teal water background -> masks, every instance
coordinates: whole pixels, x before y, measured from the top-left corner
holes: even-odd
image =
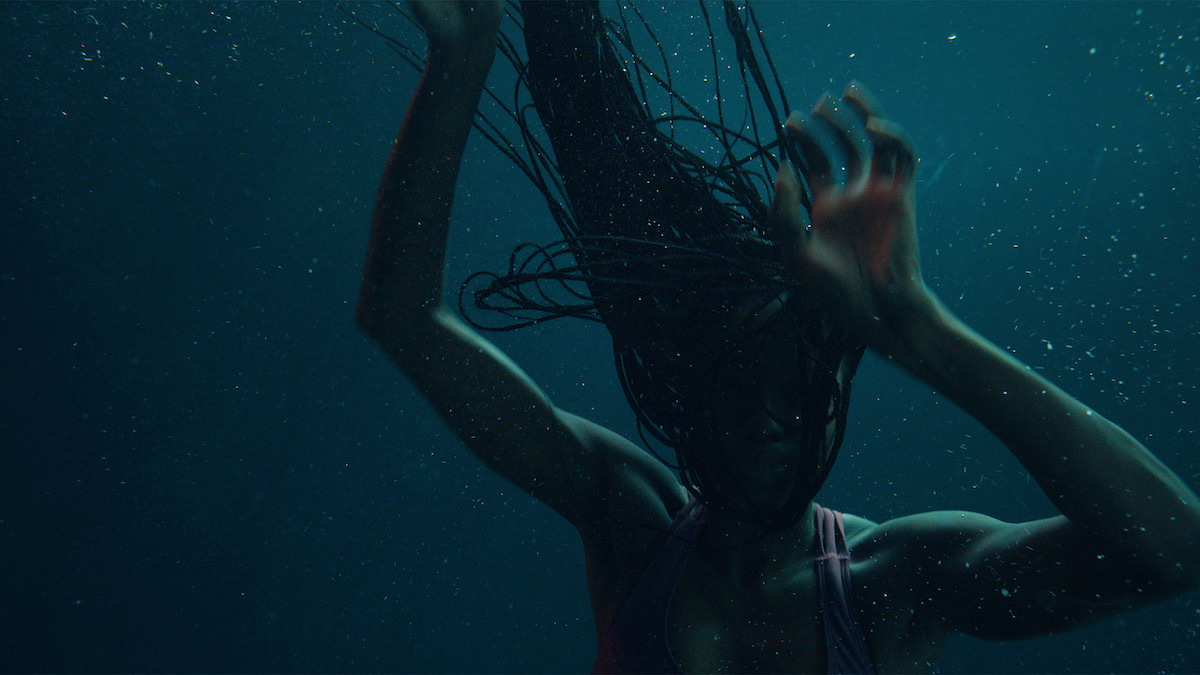
[[[579,671],[589,668],[595,649],[579,542],[570,527],[470,459],[382,355],[353,327],[352,314],[376,182],[417,74],[331,4],[315,3],[5,3],[0,6],[0,628],[0,671]],[[863,80],[910,133],[921,155],[918,211],[924,270],[932,286],[965,321],[1136,435],[1195,487],[1200,486],[1200,302],[1200,219],[1200,13],[1193,3],[767,3],[757,9],[793,106],[805,107],[852,78]],[[1051,507],[1006,451],[949,403],[869,355],[860,371],[841,460],[820,498],[824,504],[877,520],[921,510],[962,507],[1013,520],[1047,516]],[[938,667],[944,672],[1200,671],[1200,597],[1191,596],[1062,636],[1010,644],[956,639]],[[557,238],[539,194],[478,136],[470,146],[455,211],[449,287],[477,269],[501,269],[513,244]],[[494,337],[562,406],[632,436],[632,420],[614,378],[606,335],[592,327],[563,323]],[[703,94],[709,67],[694,3],[648,11],[685,92]],[[417,35],[385,7],[356,6],[390,32],[420,45]]]

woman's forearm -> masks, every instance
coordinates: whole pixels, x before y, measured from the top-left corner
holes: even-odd
[[[905,366],[982,423],[1005,444],[1032,475],[1059,510],[1075,524],[1126,553],[1136,556],[1157,579],[1194,584],[1200,569],[1200,512],[1196,496],[1181,479],[1130,435],[983,338],[935,302],[926,319],[912,332],[914,348]]]
[[[384,169],[376,200],[368,252],[357,312],[358,324],[378,339],[395,339],[417,312],[432,310],[441,304],[448,228],[457,175],[475,113],[494,54],[491,43],[483,48],[450,54],[433,50]]]

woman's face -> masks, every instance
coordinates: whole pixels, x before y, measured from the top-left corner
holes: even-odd
[[[825,433],[815,432],[802,419],[815,410],[808,399],[814,394],[810,381],[835,379],[840,390],[842,364],[818,364],[815,352],[803,339],[799,316],[770,306],[755,319],[765,328],[724,357],[715,373],[708,407],[712,436],[701,458],[706,473],[719,483],[728,506],[750,510],[760,517],[778,512],[789,505],[796,487],[809,484],[828,459],[837,429],[831,409],[820,411]],[[829,373],[829,367],[838,369],[838,373]]]

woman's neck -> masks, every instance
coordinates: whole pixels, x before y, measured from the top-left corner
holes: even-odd
[[[814,505],[810,502],[800,518],[791,527],[772,531],[762,524],[751,524],[724,511],[711,510],[701,538],[699,549],[715,568],[729,575],[732,582],[744,587],[764,586],[789,578],[802,568],[811,565],[815,549]]]

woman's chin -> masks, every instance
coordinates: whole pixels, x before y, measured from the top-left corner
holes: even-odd
[[[794,478],[787,464],[770,463],[738,470],[743,486],[743,491],[748,497],[746,507],[760,513],[770,513],[781,509],[787,504],[794,485]]]

